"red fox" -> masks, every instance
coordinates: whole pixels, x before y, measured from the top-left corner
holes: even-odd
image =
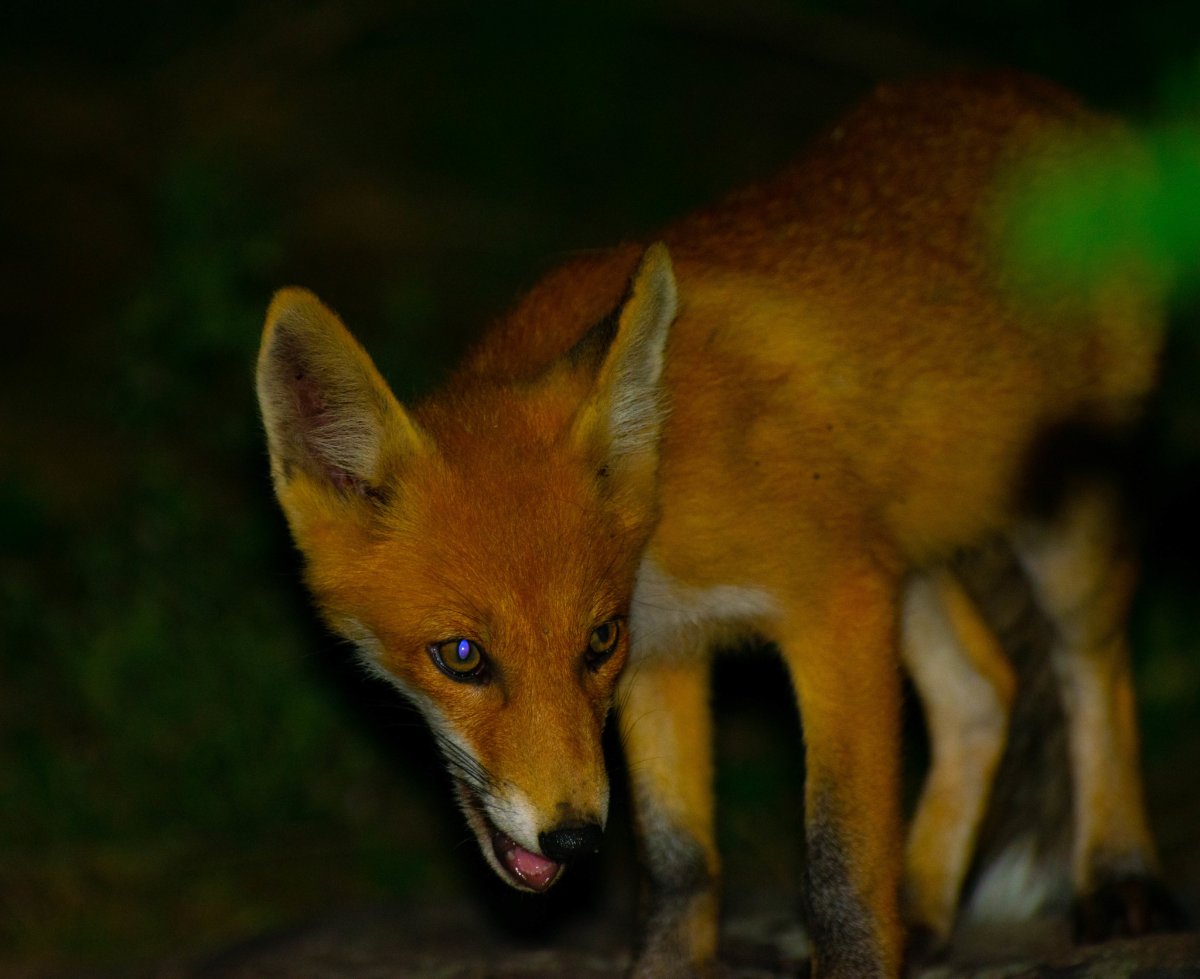
[[[666,229],[658,242],[578,256],[547,276],[492,328],[440,392],[403,407],[339,319],[306,290],[281,290],[268,311],[256,376],[276,492],[306,565],[307,582],[327,622],[425,713],[441,746],[464,814],[493,870],[518,890],[545,892],[573,860],[598,848],[609,804],[600,734],[615,703],[651,894],[636,976],[695,975],[712,968],[717,950],[718,876],[708,682],[713,646],[753,634],[775,644],[790,671],[804,726],[807,909],[816,977],[852,979],[900,974],[907,926],[948,936],[1015,697],[1014,672],[949,562],[958,551],[1000,537],[1012,547],[1055,634],[1053,656],[1066,707],[1074,800],[1074,889],[1135,922],[1155,892],[1156,858],[1145,815],[1124,621],[1136,575],[1105,483],[1070,472],[1034,501],[1033,476],[1075,428],[1118,435],[1132,423],[1155,377],[1162,330],[1161,296],[1134,258],[1101,280],[1029,299],[1001,259],[1005,189],[1019,171],[1037,183],[1098,140],[1125,145],[1124,131],[1045,82],[1009,76],[882,86],[789,170]],[[906,844],[899,802],[902,671],[910,673],[929,717],[933,763]]]

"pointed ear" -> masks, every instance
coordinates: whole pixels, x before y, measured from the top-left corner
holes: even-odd
[[[306,289],[290,288],[277,292],[268,311],[257,366],[257,394],[266,431],[275,486],[282,500],[285,488],[301,474],[318,487],[345,496],[375,499],[387,494],[383,483],[388,462],[420,450],[424,439],[390,391],[371,360],[335,314]]]
[[[609,340],[591,394],[575,420],[574,437],[588,451],[593,453],[600,470],[617,479],[652,479],[657,469],[658,443],[666,407],[662,381],[667,337],[677,311],[676,286],[670,257],[665,245],[658,242],[647,249],[631,279],[627,294],[615,317],[609,317],[568,356],[577,357]],[[601,329],[611,336],[599,336]]]

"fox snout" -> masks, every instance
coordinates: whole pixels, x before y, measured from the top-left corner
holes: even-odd
[[[456,780],[460,804],[488,862],[505,882],[520,890],[539,892],[549,889],[559,878],[567,865],[598,850],[602,840],[607,804],[607,781],[603,786],[603,798],[585,810],[574,804],[559,803],[547,812],[533,804],[528,795],[511,785],[481,792],[461,780]]]
[[[585,702],[568,698],[555,710],[523,711],[526,698],[518,698],[474,731],[452,724],[441,710],[428,712],[451,774],[460,806],[487,862],[506,883],[522,891],[544,892],[558,880],[567,865],[599,850],[608,813],[609,784],[601,743],[602,726]]]
[[[598,851],[602,840],[603,828],[598,822],[590,822],[577,825],[565,825],[539,834],[539,844],[544,855],[554,861],[567,862]]]

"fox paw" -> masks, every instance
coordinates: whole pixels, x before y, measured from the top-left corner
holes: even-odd
[[[1103,881],[1089,893],[1077,899],[1074,909],[1074,921],[1076,940],[1081,943],[1095,943],[1118,937],[1134,937],[1155,932],[1184,930],[1188,925],[1187,916],[1160,880],[1150,877],[1129,877]]]

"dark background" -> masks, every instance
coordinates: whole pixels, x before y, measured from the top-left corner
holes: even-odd
[[[297,282],[317,290],[359,334],[403,399],[433,385],[472,335],[566,251],[634,237],[743,181],[767,174],[877,79],[999,63],[1040,72],[1152,130],[1199,117],[1200,4],[916,0],[459,4],[222,2],[72,4],[11,0],[0,6],[0,291],[4,320],[0,353],[0,974],[129,966],[196,953],[324,911],[377,902],[512,905],[535,917],[549,913],[491,883],[450,797],[420,720],[321,631],[299,587],[296,561],[271,497],[251,384],[261,316],[273,288]],[[1169,877],[1194,907],[1200,895],[1200,668],[1194,506],[1200,466],[1200,356],[1185,288],[1146,482],[1147,576],[1135,622],[1151,800]],[[765,656],[751,655],[720,672],[722,843],[734,887],[773,894],[794,886],[801,750],[782,674]],[[585,915],[630,907],[632,854],[618,818],[605,861],[573,876],[564,904]],[[1199,191],[1177,203],[1197,215]]]

